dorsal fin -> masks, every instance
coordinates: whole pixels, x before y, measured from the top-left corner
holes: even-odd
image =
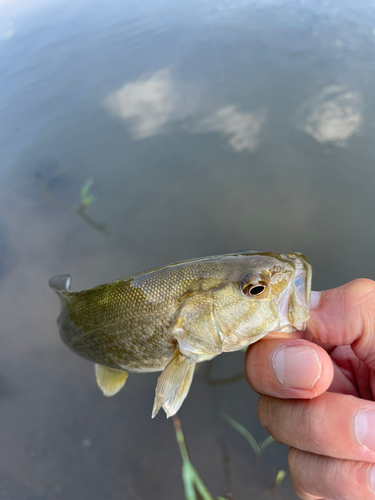
[[[49,284],[52,289],[59,294],[63,293],[64,292],[70,292],[71,277],[68,273],[63,275],[58,275],[53,277],[49,280]]]

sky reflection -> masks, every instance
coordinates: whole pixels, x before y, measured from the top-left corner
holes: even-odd
[[[134,82],[127,83],[108,97],[105,102],[110,112],[127,123],[133,136],[138,139],[149,137],[159,133],[169,121],[173,120],[176,110],[178,99],[178,94],[176,87],[169,70],[163,69],[154,74],[148,78],[142,78]]]
[[[238,152],[247,150],[252,153],[257,148],[259,140],[259,134],[266,121],[265,113],[261,111],[255,112],[242,112],[233,104],[220,107],[205,117],[203,112],[199,109],[199,104],[202,100],[202,92],[198,92],[192,84],[181,82],[175,78],[171,69],[164,68],[147,77],[142,77],[134,81],[126,83],[105,99],[104,105],[111,114],[125,122],[134,139],[144,139],[164,132],[167,124],[190,119],[187,129],[195,133],[202,133],[217,132],[227,140],[228,144],[233,150]],[[205,100],[207,104],[207,95]]]
[[[179,122],[180,128],[195,133],[210,133],[215,132],[221,135],[235,152],[247,151],[253,153],[259,145],[259,136],[267,121],[266,110],[248,111],[241,111],[237,104],[228,104],[217,107],[196,84],[179,81],[170,68],[164,68],[146,77],[143,76],[134,81],[127,82],[104,100],[104,105],[109,113],[123,121],[134,139],[144,139],[165,132],[168,124]],[[302,118],[297,127],[320,143],[331,143],[337,146],[345,146],[348,139],[359,132],[363,124],[363,100],[361,92],[350,90],[345,86],[329,85],[295,110]],[[205,103],[205,110],[199,105]],[[210,112],[210,108],[215,110]]]
[[[325,88],[306,105],[307,111],[307,115],[301,125],[302,130],[319,142],[322,143],[332,143],[338,146],[345,146],[348,139],[355,134],[359,133],[361,127],[363,123],[362,108],[362,97],[360,93],[356,91],[350,91],[344,86],[334,86],[332,85]]]
[[[112,114],[124,121],[135,139],[143,139],[163,132],[167,123],[182,120],[192,114],[197,105],[196,99],[192,98],[193,89],[189,85],[177,82],[170,68],[164,68],[147,77],[142,77],[135,81],[127,83],[106,98],[105,105]]]
[[[227,139],[228,145],[238,152],[245,151],[254,152],[258,145],[259,139],[259,134],[266,121],[265,113],[261,111],[257,113],[245,112],[239,111],[237,106],[233,105],[229,105],[220,108],[208,118],[201,121],[201,131],[214,132],[218,132]]]

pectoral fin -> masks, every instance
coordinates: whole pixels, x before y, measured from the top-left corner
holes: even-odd
[[[99,386],[103,392],[104,396],[113,396],[121,390],[125,383],[128,377],[128,373],[125,371],[115,369],[101,365],[95,363],[95,369],[96,379]]]
[[[152,414],[152,418],[154,418],[162,406],[168,417],[173,416],[180,408],[189,391],[193,376],[196,363],[187,360],[185,356],[179,352],[166,367],[160,376],[157,384],[153,409]]]

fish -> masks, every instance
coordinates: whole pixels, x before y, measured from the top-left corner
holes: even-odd
[[[222,353],[241,350],[273,331],[288,333],[298,330],[304,330],[309,316],[312,266],[302,253],[274,253],[254,251],[245,251],[236,253],[200,258],[168,265],[78,292],[71,291],[71,276],[67,274],[52,277],[48,283],[60,298],[61,308],[58,324],[61,338],[72,351],[95,363],[96,381],[105,396],[112,396],[119,392],[126,382],[129,372],[162,372],[157,381],[152,418],[163,408],[168,419],[179,410],[189,391],[197,364],[212,359]]]

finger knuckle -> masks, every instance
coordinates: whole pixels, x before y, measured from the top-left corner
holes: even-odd
[[[353,281],[343,287],[344,310],[347,317],[347,322],[357,333],[357,337],[352,344],[356,355],[367,364],[372,366],[375,362],[375,353],[373,347],[375,343],[375,310],[374,306],[375,300],[375,281],[368,279],[361,278]]]
[[[301,413],[300,417],[306,439],[309,443],[309,447],[313,446],[315,449],[319,449],[320,451],[324,451],[322,441],[322,429],[324,429],[324,423],[327,411],[327,403],[325,398],[320,397],[311,400],[305,403],[301,408]]]
[[[308,455],[303,452],[299,450],[294,448],[290,448],[288,455],[288,466],[293,487],[296,493],[301,500],[310,500],[312,497],[309,491],[309,487],[307,483],[307,477],[305,474],[301,473],[308,461]]]
[[[289,437],[290,432],[289,429],[289,423],[293,421],[293,414],[295,411],[295,402],[286,401],[281,399],[263,395],[260,398],[258,404],[258,417],[261,424],[269,433],[277,443],[284,444],[291,444]]]
[[[269,431],[269,401],[269,397],[267,396],[261,395],[258,402],[258,417],[261,424],[265,429]]]
[[[348,283],[342,287],[344,298],[344,304],[345,308],[348,312],[352,309],[365,304],[370,300],[372,301],[375,297],[375,281],[369,279],[363,278],[359,278]]]
[[[374,494],[370,489],[368,480],[369,464],[361,462],[357,462],[349,460],[342,460],[304,452],[303,451],[291,448],[288,455],[288,463],[293,486],[298,496],[302,499],[310,499],[314,496],[318,497],[333,498],[337,500],[369,500],[374,498]]]

